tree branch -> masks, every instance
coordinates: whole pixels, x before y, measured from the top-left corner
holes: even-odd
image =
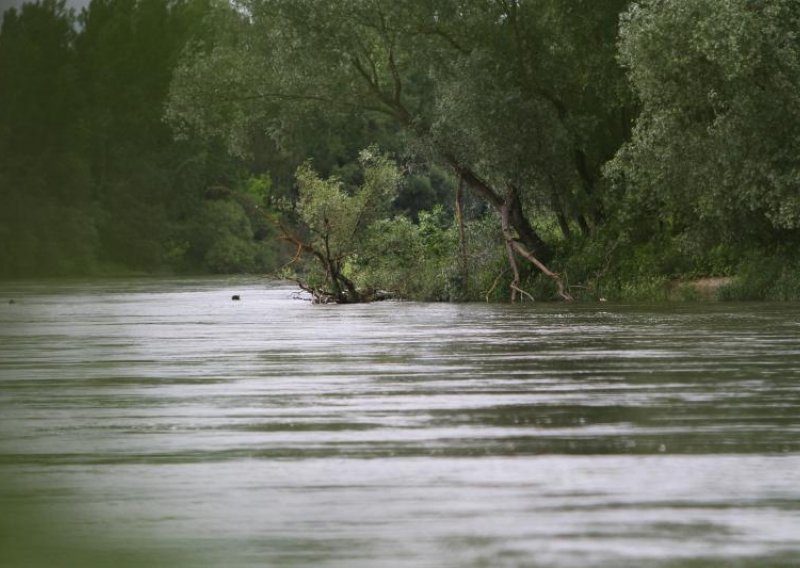
[[[529,251],[525,247],[515,236],[511,227],[509,206],[510,202],[506,202],[500,207],[501,219],[501,228],[508,252],[510,254],[515,252],[530,262],[545,275],[553,280],[557,287],[559,296],[565,300],[572,302],[573,298],[566,290],[563,281],[560,275],[551,271]],[[515,297],[513,290],[513,285],[519,283],[518,274],[515,273],[515,280],[512,284],[512,302]],[[516,266],[515,262],[511,262],[512,270]]]
[[[401,100],[402,86],[402,82],[394,58],[394,43],[393,41],[389,49],[388,58],[389,67],[392,74],[394,85],[394,101],[397,106],[402,106]]]
[[[469,186],[493,206],[498,209],[502,206],[504,201],[500,195],[486,182],[479,177],[475,173],[472,169],[460,163],[455,156],[447,152],[443,157],[447,163],[451,166],[459,177]]]
[[[412,122],[410,113],[399,100],[395,100],[384,93],[378,84],[371,80],[370,76],[357,57],[353,56],[351,61],[357,71],[365,80],[370,90],[377,98],[382,103],[387,107],[386,113],[392,116],[400,122],[402,126],[406,127],[410,126]]]

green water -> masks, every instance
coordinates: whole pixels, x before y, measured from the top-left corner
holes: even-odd
[[[196,279],[4,284],[0,288],[0,566],[312,566],[336,567],[431,566],[798,566],[800,557],[800,304],[742,304],[641,306],[540,304],[519,306],[386,303],[356,306],[315,306],[293,298],[293,288],[256,279]]]

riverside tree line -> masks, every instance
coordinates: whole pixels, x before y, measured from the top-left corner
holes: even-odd
[[[429,300],[589,298],[661,299],[673,281],[708,276],[735,276],[721,294],[728,298],[798,299],[800,288],[800,3],[793,0],[407,0],[94,0],[78,14],[58,0],[41,0],[4,13],[0,40],[0,275],[7,277],[172,272],[267,272],[295,279],[321,301],[361,301],[382,293]]]

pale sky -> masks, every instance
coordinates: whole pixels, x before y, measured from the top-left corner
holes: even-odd
[[[27,0],[0,0],[0,14],[4,13],[8,8],[15,7],[19,8]],[[87,6],[91,0],[67,0],[67,5],[75,8],[76,12],[80,12],[80,8]]]

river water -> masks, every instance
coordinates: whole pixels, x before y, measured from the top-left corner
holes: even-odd
[[[4,284],[0,288],[0,566],[312,566],[331,567],[670,566],[800,566],[800,304],[734,304],[635,306],[600,304],[455,305],[389,302],[354,306],[316,306],[293,298],[293,288],[252,277]]]

